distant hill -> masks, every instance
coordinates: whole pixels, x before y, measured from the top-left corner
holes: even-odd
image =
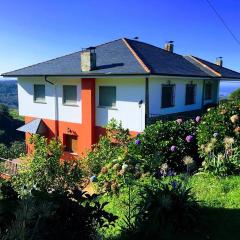
[[[15,80],[4,80],[0,79],[0,104],[4,104],[8,106],[10,108],[18,108],[17,88],[17,81]]]

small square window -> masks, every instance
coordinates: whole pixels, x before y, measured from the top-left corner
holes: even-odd
[[[99,89],[99,106],[106,107],[115,107],[116,105],[116,87],[112,86],[100,86]]]
[[[211,83],[207,83],[205,86],[205,100],[211,100],[212,98],[212,84]]]
[[[34,85],[34,102],[41,103],[45,103],[45,85]]]
[[[163,84],[165,85],[162,85],[162,106],[161,104],[162,108],[164,108],[173,107],[175,103],[173,102],[175,102],[175,98],[174,93],[175,85],[170,85],[172,84],[167,85]]]
[[[186,86],[186,90],[185,103],[186,105],[190,105],[195,104],[196,92],[196,84],[187,84]]]
[[[69,85],[64,85],[63,88],[63,103],[67,105],[76,105],[77,103],[77,86]]]
[[[65,151],[73,153],[76,153],[77,151],[77,136],[68,134],[65,134],[64,137],[65,147]]]

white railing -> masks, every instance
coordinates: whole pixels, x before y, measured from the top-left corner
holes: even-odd
[[[18,163],[16,159],[12,160],[13,159],[5,159],[0,157],[0,162],[2,169],[0,169],[1,173],[7,175],[12,176],[17,174],[18,167]]]

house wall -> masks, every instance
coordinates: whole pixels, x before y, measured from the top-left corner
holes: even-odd
[[[195,79],[173,78],[155,77],[149,79],[149,110],[150,116],[170,114],[200,109],[202,108],[203,87],[204,83],[204,79]],[[165,108],[161,108],[162,85],[163,84],[169,84],[167,83],[175,84],[175,104],[173,107]],[[186,85],[192,83],[197,85],[196,92],[196,99],[195,104],[189,105],[185,105]],[[215,80],[211,82],[214,84],[214,95],[212,100],[204,101],[204,104],[216,102],[218,94],[218,81]]]
[[[44,82],[44,78],[18,78],[18,89],[19,111],[19,115],[25,116],[55,120],[55,86],[45,81]],[[67,79],[53,78],[47,79],[56,84],[56,88],[58,107],[58,120],[68,122],[81,123],[82,121],[81,91],[81,79]],[[78,90],[77,91],[77,102],[76,106],[67,106],[63,104],[63,85],[77,85]],[[46,103],[38,103],[34,102],[33,96],[34,90],[34,84],[45,84]]]
[[[140,132],[144,130],[145,124],[145,79],[143,78],[119,79],[121,78],[109,79],[100,78],[96,80],[96,126],[104,127],[112,118],[122,122],[123,127],[131,130],[132,131]],[[116,86],[116,107],[112,108],[103,107],[99,107],[99,86]],[[139,101],[143,99],[143,104],[139,108]]]

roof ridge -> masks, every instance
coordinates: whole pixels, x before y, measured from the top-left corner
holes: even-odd
[[[128,40],[130,40],[126,38],[122,38],[122,40],[126,45],[132,54],[143,68],[147,73],[150,73],[151,71],[149,68],[144,62],[138,55],[136,52],[129,43]]]
[[[222,77],[222,75],[217,71],[208,66],[201,61],[203,59],[199,60],[200,59],[194,56],[190,55],[189,56],[190,58],[201,65],[209,70],[219,77]]]

